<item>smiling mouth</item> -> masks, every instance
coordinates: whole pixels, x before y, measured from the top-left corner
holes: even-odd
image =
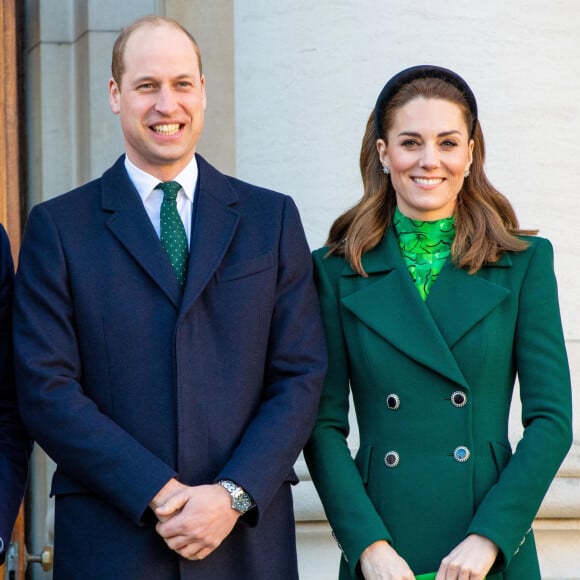
[[[152,126],[152,130],[157,133],[164,135],[173,135],[179,132],[181,125],[177,123],[170,124],[163,124]]]
[[[445,180],[442,178],[429,178],[413,177],[412,180],[416,183],[420,185],[424,185],[429,186],[437,185],[443,182]]]

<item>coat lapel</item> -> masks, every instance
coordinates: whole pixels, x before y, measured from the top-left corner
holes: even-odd
[[[106,222],[107,227],[138,263],[164,292],[178,309],[181,302],[182,293],[166,254],[143,206],[138,194],[124,169],[124,155],[102,177],[102,206],[104,211],[110,214]]]
[[[236,207],[238,198],[228,179],[205,161],[201,156],[197,155],[199,171],[199,180],[191,239],[188,272],[181,310],[181,317],[186,313],[208,283],[221,263],[226,252],[233,239],[239,220],[239,213]]]
[[[480,321],[509,294],[508,290],[480,276],[472,276],[450,264],[446,265],[431,290],[427,303],[422,301],[411,279],[400,253],[394,232],[391,227],[382,243],[363,257],[363,266],[370,277],[362,279],[347,266],[343,273],[342,302],[358,319],[407,356],[467,389],[468,385],[450,349],[460,338]]]
[[[511,259],[507,253],[497,263],[484,266],[476,275],[470,275],[465,270],[454,267],[452,263],[447,263],[432,288],[426,303],[437,325],[447,344],[451,348],[467,333],[480,322],[504,300],[508,297],[511,291],[507,288],[496,283],[492,279],[499,269],[511,267]]]

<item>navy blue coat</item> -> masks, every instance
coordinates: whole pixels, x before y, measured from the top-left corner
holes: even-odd
[[[14,382],[12,354],[11,315],[14,273],[8,238],[4,229],[0,224],[0,538],[6,550],[8,546],[12,528],[23,496],[26,483],[30,448],[29,440],[18,415]],[[4,560],[5,552],[0,550],[0,563]]]
[[[296,207],[289,197],[252,186],[218,172],[198,155],[199,175],[193,223],[188,276],[183,296],[168,259],[120,158],[101,178],[64,195],[36,206],[31,212],[24,235],[16,283],[15,324],[16,369],[22,416],[34,437],[58,465],[51,489],[56,498],[54,579],[162,579],[229,580],[292,579],[297,578],[291,484],[297,481],[292,467],[312,428],[327,360],[317,298],[311,278],[311,260]],[[187,561],[169,550],[154,529],[154,518],[147,505],[172,476],[189,485],[206,484],[225,478],[236,481],[252,495],[257,505],[236,526],[224,543],[204,561]]]

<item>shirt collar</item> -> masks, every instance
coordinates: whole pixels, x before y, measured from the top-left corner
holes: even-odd
[[[442,219],[431,221],[416,220],[408,217],[401,213],[397,206],[393,218],[393,225],[398,239],[399,245],[402,251],[416,254],[432,254],[444,251],[450,252],[455,235],[455,219],[453,215]]]
[[[130,179],[131,180],[143,202],[148,198],[156,187],[160,182],[160,180],[144,171],[131,162],[126,154],[124,162],[126,170]],[[198,175],[198,168],[195,155],[187,165],[173,180],[178,182],[190,202],[193,202]]]

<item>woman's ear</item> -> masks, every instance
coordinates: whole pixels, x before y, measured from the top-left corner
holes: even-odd
[[[383,166],[388,168],[389,164],[388,147],[386,143],[383,139],[379,139],[376,141],[376,145],[379,156],[380,161]]]

